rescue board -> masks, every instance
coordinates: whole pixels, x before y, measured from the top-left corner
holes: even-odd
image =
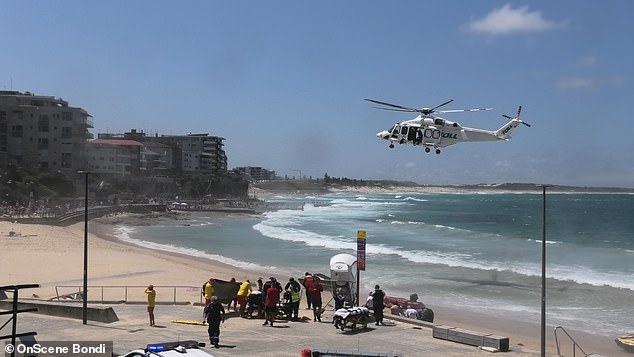
[[[620,347],[629,352],[634,353],[634,335],[626,335],[628,336],[623,336],[616,339],[615,341],[619,347]]]
[[[176,323],[194,325],[202,325],[206,326],[209,325],[205,322],[198,320],[186,320],[179,319],[175,320],[171,320],[170,322],[172,323]]]

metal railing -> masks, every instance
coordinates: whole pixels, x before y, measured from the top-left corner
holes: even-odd
[[[93,302],[104,303],[120,302],[121,303],[139,303],[148,301],[144,290],[148,287],[146,285],[92,285],[88,287],[88,300]],[[200,291],[201,287],[173,285],[155,285],[154,288],[157,292],[157,303],[171,303],[175,304],[196,301],[202,304],[203,298]],[[81,301],[83,296],[83,286],[77,285],[61,285],[55,287],[56,296],[52,300],[63,301]],[[170,291],[168,295],[164,295],[166,291]]]
[[[575,357],[576,355],[576,351],[577,349],[582,352],[584,357],[588,356],[588,355],[579,345],[569,333],[561,326],[558,326],[554,328],[554,334],[557,351],[557,355],[560,356],[564,356],[561,354],[560,345],[560,340],[559,340],[557,332],[560,331],[564,333],[572,343],[572,356]]]

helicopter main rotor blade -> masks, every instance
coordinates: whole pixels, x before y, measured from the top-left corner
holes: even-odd
[[[366,98],[364,100],[377,104],[395,108],[400,109],[399,111],[419,112],[419,110],[414,108],[405,107],[403,106],[385,102],[380,101]],[[378,108],[381,109],[385,109],[389,110],[390,109],[384,108]]]
[[[429,109],[430,113],[433,112],[437,109],[454,101],[455,100],[451,99],[441,104],[436,106],[436,107]]]
[[[391,111],[406,112],[418,112],[417,110],[405,109],[390,108],[380,107],[376,107],[376,106],[372,108],[383,110]]]
[[[447,113],[469,112],[486,111],[493,110],[491,109],[493,108],[473,108],[469,109],[463,109],[449,110],[445,110],[437,111],[437,112],[442,114]]]

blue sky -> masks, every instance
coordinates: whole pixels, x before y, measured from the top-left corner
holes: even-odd
[[[362,179],[397,179],[429,184],[524,182],[572,185],[634,187],[633,49],[633,1],[185,1],[1,1],[0,88],[60,97],[92,114],[96,126],[92,133],[143,130],[149,134],[207,133],[224,137],[230,166],[263,166],[281,175],[340,176]],[[413,118],[411,114],[377,110],[362,98],[371,98],[413,107],[432,107],[450,98],[456,100],[443,109],[493,107],[490,112],[447,114],[443,117],[470,127],[496,129],[504,123],[503,114],[512,114],[522,105],[522,118],[534,126],[517,128],[510,142],[468,143],[445,148],[440,156],[406,145],[391,149],[374,135],[399,121]]]

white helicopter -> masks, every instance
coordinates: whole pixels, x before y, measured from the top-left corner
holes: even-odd
[[[394,148],[394,143],[407,144],[424,147],[426,152],[430,152],[432,147],[435,149],[436,154],[440,154],[440,148],[463,142],[471,142],[505,140],[511,139],[511,133],[520,123],[530,127],[531,125],[521,120],[520,115],[522,107],[520,105],[515,117],[502,115],[510,121],[496,131],[464,127],[458,123],[449,121],[432,114],[439,113],[472,112],[490,110],[492,108],[486,108],[451,110],[436,110],[454,101],[451,99],[435,107],[417,109],[366,98],[365,100],[386,107],[377,107],[378,109],[407,112],[415,112],[420,113],[416,118],[397,123],[390,129],[377,133],[378,138],[390,141],[389,148]]]

